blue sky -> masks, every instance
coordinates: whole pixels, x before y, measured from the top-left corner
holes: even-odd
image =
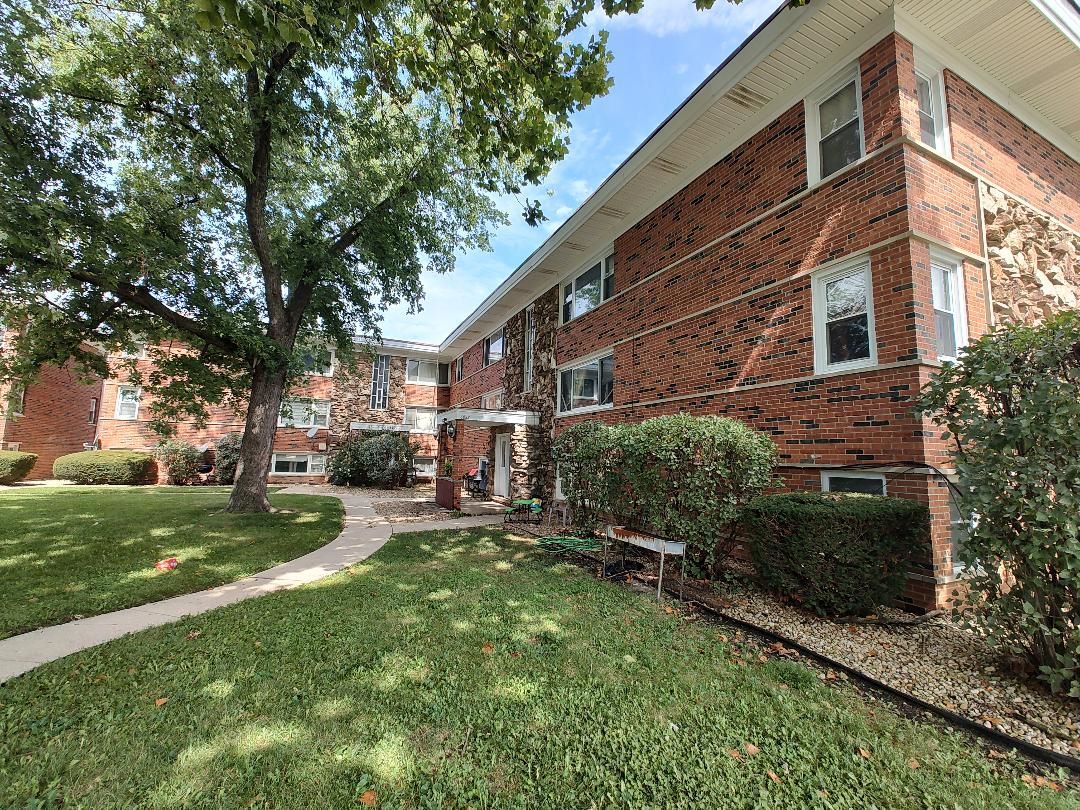
[[[510,222],[493,235],[491,252],[471,252],[460,257],[453,274],[424,274],[425,305],[422,312],[411,315],[403,305],[389,308],[382,329],[384,337],[439,342],[565,220],[667,115],[775,9],[779,0],[744,0],[737,5],[718,0],[712,10],[696,12],[692,0],[647,0],[641,13],[608,18],[596,13],[590,20],[591,29],[607,28],[614,59],[609,69],[615,83],[610,92],[574,116],[569,153],[537,188],[528,189],[523,196],[541,199],[548,220],[535,228],[524,223],[519,203],[506,201]]]

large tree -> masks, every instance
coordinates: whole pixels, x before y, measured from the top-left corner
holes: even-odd
[[[125,348],[137,341],[181,340],[191,352],[158,356],[157,372],[146,380],[160,421],[206,417],[208,404],[247,402],[241,468],[228,509],[266,511],[265,482],[281,400],[308,347],[333,345],[347,362],[357,335],[377,336],[380,308],[399,301],[420,303],[422,269],[449,270],[461,250],[486,246],[488,230],[503,217],[491,196],[516,194],[539,179],[566,151],[569,116],[609,88],[607,39],[578,32],[597,0],[4,0],[0,43],[0,321],[23,327],[0,361],[0,377],[28,377],[40,363],[75,359],[87,369],[104,371],[102,355],[90,347]],[[600,0],[605,12],[636,11],[643,0]],[[524,202],[526,218],[542,217],[536,203]]]

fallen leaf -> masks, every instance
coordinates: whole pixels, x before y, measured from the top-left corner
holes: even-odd
[[[822,789],[817,790],[818,794],[821,798],[828,798],[830,794],[829,795],[829,791]]]
[[[186,640],[191,641],[196,639],[201,636],[201,631],[193,630],[188,633],[185,637]]]
[[[109,675],[103,673],[95,676],[94,681],[99,683],[109,679]]]
[[[745,760],[741,753],[734,749],[725,749],[728,756],[740,762],[744,762]]]
[[[747,755],[752,757],[760,752],[760,749],[755,745],[751,743],[747,743],[743,745]]]
[[[767,773],[770,779],[774,782],[779,783],[781,780],[779,776],[772,770],[768,770]]]
[[[376,791],[372,789],[367,789],[358,799],[358,801],[365,806],[374,807],[377,802],[377,796]]]
[[[859,748],[858,750],[859,756],[865,759],[869,760],[873,757],[870,751],[864,748]]]
[[[918,760],[914,758],[908,759],[908,767],[913,770],[919,768],[920,764]]]
[[[990,749],[987,753],[988,758],[995,759],[1003,759],[1007,756],[1004,752],[994,749]]]
[[[482,652],[486,654],[492,654],[494,651],[494,645],[489,642],[482,645]]]
[[[514,651],[510,653],[510,657],[515,658],[515,659],[521,657],[521,653],[516,651]]]
[[[155,700],[155,706],[159,708],[163,706],[170,700],[166,697],[162,697]]]

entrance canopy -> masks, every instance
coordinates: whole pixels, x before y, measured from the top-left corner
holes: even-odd
[[[538,412],[522,410],[492,410],[476,408],[454,408],[438,413],[437,420],[439,424],[454,422],[462,422],[470,426],[493,427],[508,425],[519,425],[534,426],[539,425],[540,417]]]

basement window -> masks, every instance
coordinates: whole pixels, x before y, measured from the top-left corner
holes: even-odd
[[[863,258],[817,274],[812,280],[814,325],[815,373],[822,373],[871,366],[876,364],[871,272],[869,259]]]
[[[873,472],[863,472],[851,470],[837,470],[821,472],[823,492],[840,492],[876,495],[882,496],[886,495],[886,482],[884,474]]]

